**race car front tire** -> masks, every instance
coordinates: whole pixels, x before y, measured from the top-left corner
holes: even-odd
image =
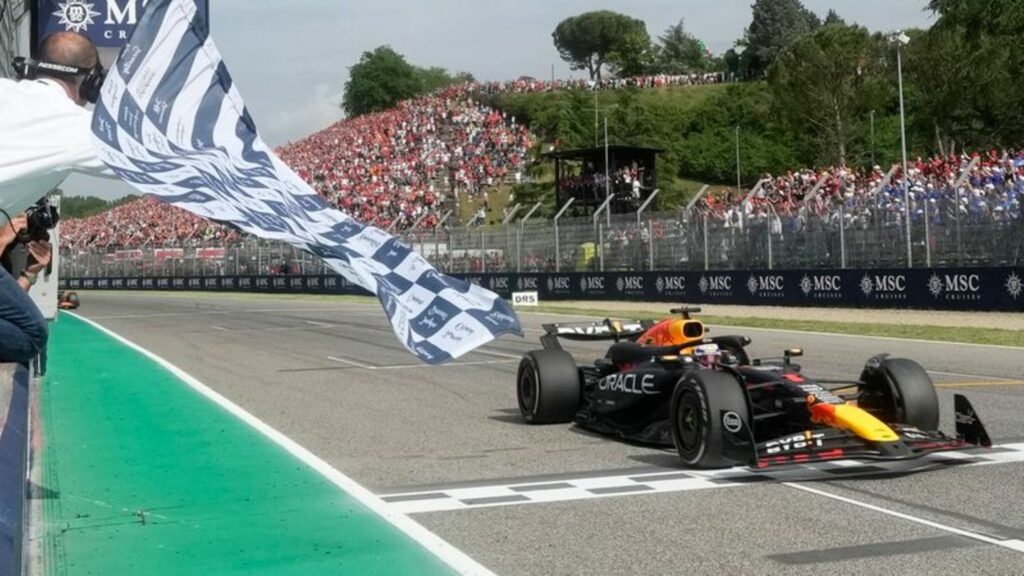
[[[864,383],[858,403],[860,407],[873,413],[885,422],[905,424],[929,431],[938,430],[940,418],[939,401],[933,382],[922,366],[912,360],[900,358],[884,358],[875,370],[866,370],[863,377]]]
[[[695,370],[684,375],[675,388],[671,402],[671,428],[677,451],[685,464],[697,468],[721,468],[734,466],[737,462],[725,456],[724,446],[725,420],[729,421],[730,426],[743,426],[750,422],[745,394],[738,379],[730,373],[706,370]]]
[[[522,416],[527,423],[538,424],[568,423],[573,419],[580,405],[581,389],[579,371],[575,361],[571,355],[561,350],[537,350],[526,353],[519,365],[516,388],[518,402]]]

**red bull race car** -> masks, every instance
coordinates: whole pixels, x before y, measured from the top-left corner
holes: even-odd
[[[76,291],[61,291],[58,295],[58,307],[63,310],[74,310],[79,308],[80,304],[80,298]]]
[[[541,349],[524,354],[518,369],[516,387],[519,408],[525,421],[531,424],[575,423],[585,429],[642,443],[675,447],[684,464],[701,469],[748,465],[757,467],[852,458],[891,460],[913,459],[933,452],[992,445],[989,436],[970,403],[963,395],[955,395],[956,437],[939,432],[939,401],[931,378],[917,362],[881,354],[867,361],[858,380],[844,381],[814,379],[792,360],[802,355],[802,349],[787,349],[780,358],[750,359],[745,349],[752,341],[746,336],[709,337],[707,327],[692,316],[699,308],[672,309],[674,316],[658,322],[606,320],[602,323],[545,325]],[[604,357],[582,367],[561,346],[561,340],[613,340]]]

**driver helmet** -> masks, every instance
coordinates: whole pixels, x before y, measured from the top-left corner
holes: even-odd
[[[719,362],[722,352],[717,344],[703,344],[695,347],[693,351],[693,355],[695,358],[702,366],[709,367]]]

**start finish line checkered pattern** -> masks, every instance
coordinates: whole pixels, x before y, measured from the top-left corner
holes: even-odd
[[[507,483],[380,495],[396,511],[407,514],[461,510],[484,507],[541,503],[632,495],[742,486],[750,483],[821,480],[858,476],[896,473],[960,465],[969,466],[1024,462],[1024,442],[982,449],[931,454],[916,460],[895,462],[839,460],[829,462],[790,466],[762,471],[749,468],[736,468],[720,470],[681,470],[614,476],[598,476],[539,482]]]

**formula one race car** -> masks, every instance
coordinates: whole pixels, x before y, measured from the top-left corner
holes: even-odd
[[[519,366],[516,387],[519,406],[525,421],[531,424],[567,423],[572,421],[586,429],[643,443],[675,447],[685,464],[702,469],[738,465],[765,466],[851,458],[890,460],[912,459],[929,453],[992,444],[986,431],[966,397],[955,395],[957,438],[940,433],[938,397],[930,377],[918,363],[881,354],[868,360],[858,381],[830,381],[810,379],[792,359],[802,355],[801,349],[789,349],[778,359],[749,359],[745,349],[751,340],[743,336],[708,337],[705,324],[691,317],[697,308],[672,309],[674,316],[659,322],[606,320],[602,323],[544,326],[543,349],[526,353]],[[606,354],[592,365],[578,366],[559,340],[614,340]]]
[[[76,291],[61,291],[58,295],[58,307],[63,310],[71,310],[78,309],[80,305],[80,298]]]

